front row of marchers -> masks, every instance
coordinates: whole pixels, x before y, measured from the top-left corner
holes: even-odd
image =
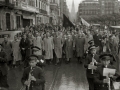
[[[84,66],[86,69],[86,75],[88,82],[89,86],[89,90],[116,90],[120,90],[120,88],[118,89],[116,86],[115,88],[115,83],[118,83],[120,80],[120,76],[116,70],[116,69],[114,64],[116,60],[115,60],[114,56],[108,53],[104,53],[100,55],[100,56],[96,54],[96,46],[92,45],[93,46],[90,46],[88,50],[89,50],[89,52],[87,56],[85,61],[86,61]]]

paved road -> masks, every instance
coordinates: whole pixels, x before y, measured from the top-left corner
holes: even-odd
[[[45,69],[45,75],[46,81],[45,90],[88,90],[88,85],[86,80],[85,69],[84,70],[83,65],[79,64],[78,65],[76,60],[73,60],[71,64],[65,65],[67,64],[63,64],[60,66],[49,65],[49,66],[47,65]],[[8,82],[10,86],[10,89],[8,90],[20,90],[20,89],[22,86],[21,82],[21,78],[23,70],[22,71],[21,67],[14,69],[10,69],[9,71],[8,78]]]
[[[10,69],[8,75],[8,83],[10,87],[9,90],[20,90],[20,89],[22,86],[21,82],[21,78],[23,73],[23,69],[20,67],[15,69]],[[45,90],[49,90],[49,88],[50,88],[52,84],[51,83],[55,77],[56,73],[56,72],[58,69],[58,67],[57,66],[49,65],[50,66],[46,66],[45,71],[46,84],[45,87],[46,85]]]
[[[82,64],[81,65],[76,63],[76,60],[72,61],[72,63],[68,65],[62,64],[58,72],[56,79],[52,88],[50,89],[53,90],[88,90],[88,85],[86,77],[85,70]]]

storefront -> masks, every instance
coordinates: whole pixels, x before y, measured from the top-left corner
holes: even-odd
[[[26,26],[30,26],[34,24],[35,24],[35,15],[33,14],[24,14],[23,12],[22,19],[22,24],[24,25],[22,25],[25,29]]]

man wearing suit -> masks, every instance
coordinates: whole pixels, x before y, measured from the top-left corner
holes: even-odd
[[[21,50],[22,60],[26,62],[25,63],[28,67],[28,61],[27,63],[26,58],[30,56],[30,41],[25,34],[24,36],[23,34],[23,37],[20,42],[20,46],[19,44]]]

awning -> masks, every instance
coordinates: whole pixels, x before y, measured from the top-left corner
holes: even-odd
[[[35,17],[34,16],[24,15],[23,14],[23,18],[26,19],[34,19]]]

